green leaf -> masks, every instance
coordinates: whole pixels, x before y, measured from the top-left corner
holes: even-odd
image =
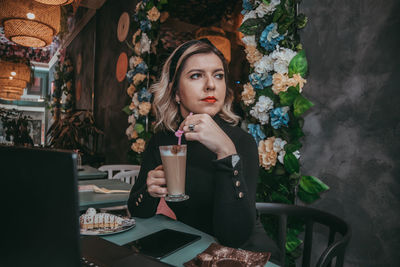
[[[286,251],[290,253],[294,251],[296,249],[302,244],[302,240],[300,240],[297,236],[296,232],[294,231],[290,231],[290,228],[287,234],[287,237],[285,247],[286,247]]]
[[[246,35],[254,35],[262,31],[263,24],[259,22],[263,21],[259,19],[252,18],[247,20],[239,27],[239,31]]]
[[[305,202],[306,203],[312,203],[318,199],[320,198],[319,194],[311,194],[305,191],[300,187],[299,188],[298,193],[297,195],[301,201]]]
[[[305,191],[308,193],[313,194],[318,193],[318,194],[329,189],[329,186],[328,186],[316,177],[312,176],[302,176],[302,178],[300,181],[300,187]]]
[[[168,2],[168,0],[160,0],[160,4],[167,4]]]
[[[280,103],[285,106],[289,106],[292,105],[295,100],[300,94],[296,88],[294,87],[289,87],[287,91],[285,92],[281,92],[279,93]]]
[[[275,191],[274,190],[271,194],[271,200],[274,202],[281,203],[292,204],[287,197]]]
[[[300,172],[299,171],[299,162],[297,158],[291,153],[286,153],[284,157],[284,166],[286,170],[290,173]]]
[[[263,0],[263,3],[267,5],[271,4],[270,3],[270,0]]]
[[[297,28],[300,29],[305,27],[308,21],[308,18],[304,15],[306,14],[298,14],[296,18],[296,20]]]
[[[313,103],[311,102],[301,95],[298,95],[293,104],[294,106],[294,115],[297,117],[301,116],[301,115],[311,107],[313,106]]]
[[[297,55],[293,57],[289,64],[288,71],[289,69],[289,77],[292,77],[294,73],[295,74],[299,73],[304,78],[308,70],[308,65],[304,50],[301,50],[301,51],[297,53]]]
[[[302,144],[298,141],[295,142],[290,144],[286,144],[284,148],[286,152],[287,153],[291,153],[298,150],[302,147]]]
[[[141,134],[145,129],[143,125],[139,123],[136,123],[134,129],[138,132],[136,133]]]
[[[129,105],[125,106],[122,110],[123,111],[127,114],[130,115],[132,114],[132,112],[129,107]]]

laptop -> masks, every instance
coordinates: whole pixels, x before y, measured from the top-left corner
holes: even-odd
[[[79,228],[79,208],[77,178],[76,154],[69,151],[4,146],[0,146],[1,202],[2,221],[0,266],[64,267],[93,266],[105,267],[144,266],[171,266],[132,251],[127,248],[116,245],[99,237],[80,237]]]

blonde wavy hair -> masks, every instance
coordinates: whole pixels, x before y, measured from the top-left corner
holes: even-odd
[[[188,41],[181,45],[173,51],[164,64],[159,80],[151,86],[150,90],[154,95],[153,107],[156,116],[155,131],[164,130],[176,131],[182,118],[179,109],[179,105],[175,100],[175,96],[178,89],[178,83],[185,63],[189,57],[198,54],[206,54],[213,53],[219,57],[222,61],[225,75],[226,93],[224,104],[221,110],[218,114],[225,121],[233,125],[237,125],[239,121],[240,117],[235,114],[232,110],[232,104],[234,97],[232,89],[229,88],[227,79],[228,73],[228,65],[222,53],[206,39]]]

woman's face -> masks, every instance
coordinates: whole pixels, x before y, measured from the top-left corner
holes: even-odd
[[[213,116],[221,110],[224,104],[226,92],[225,74],[224,71],[223,64],[219,57],[213,53],[206,54],[196,54],[188,58],[182,71],[178,84],[178,88],[175,101],[180,102],[180,109],[181,113],[184,118],[191,112],[195,114],[202,114],[204,113]]]

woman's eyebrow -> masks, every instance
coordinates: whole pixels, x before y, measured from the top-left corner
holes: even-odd
[[[205,70],[203,69],[192,69],[190,70],[186,73],[197,72],[205,72]],[[213,73],[221,71],[224,71],[223,68],[220,68],[213,70]]]

